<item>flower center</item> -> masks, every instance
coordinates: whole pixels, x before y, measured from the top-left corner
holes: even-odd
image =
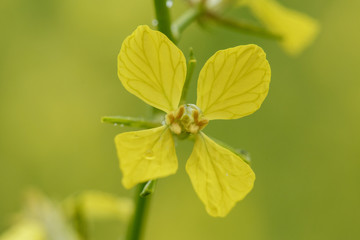
[[[207,125],[209,121],[201,116],[201,111],[196,105],[192,104],[186,104],[180,106],[176,111],[170,112],[165,116],[166,123],[170,128],[172,132],[178,135],[182,133],[186,133],[195,134],[201,130]]]

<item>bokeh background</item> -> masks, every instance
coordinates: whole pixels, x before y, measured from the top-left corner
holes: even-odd
[[[322,30],[313,45],[296,58],[288,56],[276,42],[212,26],[203,31],[196,23],[186,30],[179,45],[186,55],[191,45],[198,60],[196,76],[204,63],[215,51],[241,44],[256,43],[266,50],[272,69],[272,81],[269,95],[260,110],[253,115],[237,120],[212,122],[206,129],[206,133],[251,153],[253,168],[257,175],[256,186],[246,199],[239,203],[224,220],[209,217],[198,199],[184,170],[185,162],[191,151],[191,143],[181,142],[177,145],[180,165],[178,174],[159,181],[151,206],[145,239],[169,240],[188,239],[246,239],[251,240],[278,239],[360,239],[360,109],[360,33],[359,0],[283,1],[284,5],[306,13],[320,21]],[[123,189],[113,140],[116,134],[130,129],[100,123],[100,117],[106,115],[148,116],[148,106],[124,90],[117,76],[116,59],[122,40],[140,24],[151,24],[154,14],[152,1],[91,0],[1,0],[0,6],[0,231],[8,229],[12,216],[21,209],[24,191],[30,187],[39,189],[52,198],[59,201],[71,194],[89,189],[100,190],[131,198],[133,192]],[[125,228],[115,224],[103,226],[96,239],[112,239]],[[173,16],[178,16],[186,7],[182,1],[174,1]],[[196,82],[192,82],[191,99],[195,99]]]

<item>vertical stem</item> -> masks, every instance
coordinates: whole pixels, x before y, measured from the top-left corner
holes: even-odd
[[[158,23],[158,30],[164,34],[173,42],[175,42],[175,39],[172,32],[171,26],[171,22],[170,13],[169,9],[166,4],[167,0],[154,0],[155,10],[156,16]]]
[[[171,23],[170,10],[167,6],[166,4],[167,0],[153,0],[155,9],[155,13],[158,23],[157,27],[159,31],[166,35],[171,41],[175,43],[176,41],[172,31]],[[159,110],[155,108],[154,107],[152,112],[153,116],[155,116],[163,112]]]
[[[147,206],[149,203],[150,198],[148,197],[139,197],[139,196],[146,184],[147,183],[142,183],[144,184],[138,184],[137,187],[135,195],[136,208],[133,216],[131,221],[130,222],[127,233],[126,238],[126,240],[137,240],[141,239],[143,230],[144,229],[145,221],[147,211]]]
[[[126,237],[126,240],[139,240],[141,239],[145,223],[147,210],[147,206],[149,205],[150,196],[144,197],[140,197],[140,195],[144,195],[143,191],[147,184],[146,182],[142,184],[138,184],[136,193],[135,194],[135,212],[129,225]],[[173,43],[175,40],[171,28],[171,24],[170,13],[169,9],[166,4],[166,0],[154,0],[155,11],[158,24],[158,30],[165,34]],[[150,187],[150,193],[152,188],[153,189],[155,181],[151,182],[147,182],[149,183],[148,187]],[[153,117],[156,113],[156,111],[153,111]]]
[[[196,6],[188,10],[176,20],[173,23],[171,28],[174,36],[177,40],[179,40],[181,33],[193,22],[200,16],[205,12],[204,8],[201,3],[199,6]]]

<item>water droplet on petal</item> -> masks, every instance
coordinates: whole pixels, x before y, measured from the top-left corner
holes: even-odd
[[[230,176],[229,175],[226,171],[226,176]]]
[[[171,8],[173,5],[173,1],[171,0],[167,0],[166,2],[166,6],[169,8]]]
[[[150,160],[156,159],[155,158],[154,152],[150,149],[146,151],[144,155],[145,159]]]
[[[157,19],[153,19],[152,22],[152,24],[155,28],[158,24],[158,20]]]

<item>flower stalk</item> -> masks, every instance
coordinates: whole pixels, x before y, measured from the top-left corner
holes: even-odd
[[[180,36],[185,29],[193,22],[199,18],[205,11],[204,5],[200,4],[197,6],[195,6],[189,9],[182,15],[176,20],[173,23],[171,27],[174,36],[178,41],[180,37]]]
[[[150,202],[150,198],[154,191],[157,180],[155,179],[142,184],[138,184],[136,193],[134,198],[136,203],[135,206],[135,212],[127,230],[126,240],[140,240],[144,231],[144,228],[146,220],[146,213]],[[173,42],[175,42],[175,38],[172,31],[171,24],[170,12],[165,0],[154,0],[154,4],[156,17],[158,24],[157,26],[159,31],[163,33]],[[114,123],[114,121],[120,122],[123,124],[127,123],[131,126],[138,126],[148,128],[153,128],[149,126],[156,124],[155,128],[161,125],[154,122],[145,121],[138,119],[135,121],[130,121],[135,119],[121,118],[106,117],[102,119],[105,122],[109,122]],[[158,111],[152,111],[152,115],[154,118]]]
[[[171,25],[171,20],[169,8],[166,3],[168,1],[166,0],[154,0],[155,12],[158,23],[157,27],[159,31],[163,33],[173,42],[175,42],[175,39],[172,32]]]
[[[143,190],[147,183],[137,185],[135,196],[135,206],[136,206],[134,214],[132,218],[128,227],[127,235],[126,236],[126,240],[137,240],[141,239],[143,232],[145,223],[146,215],[149,203],[150,198],[148,197],[139,197],[143,191]]]

